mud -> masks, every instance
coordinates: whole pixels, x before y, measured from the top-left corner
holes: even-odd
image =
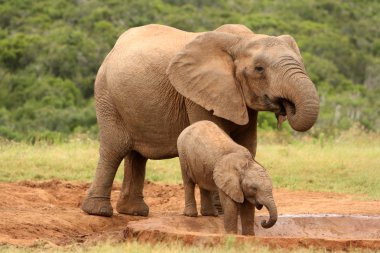
[[[21,246],[50,245],[66,245],[74,243],[90,244],[110,238],[115,241],[123,241],[132,238],[136,238],[141,241],[158,242],[169,242],[180,239],[186,244],[202,244],[211,245],[222,242],[226,239],[223,229],[222,217],[205,217],[189,218],[181,215],[184,204],[183,197],[183,187],[179,185],[170,185],[155,184],[147,182],[144,189],[145,199],[150,207],[150,214],[148,218],[116,214],[111,218],[86,215],[79,208],[90,184],[55,181],[41,182],[0,183],[0,244],[9,244]],[[273,228],[265,230],[256,225],[256,237],[237,236],[236,241],[257,241],[274,246],[291,248],[296,247],[325,247],[329,249],[346,249],[350,247],[380,248],[380,201],[358,201],[356,196],[339,194],[295,191],[276,189],[274,194],[280,216],[278,222]],[[114,207],[120,191],[120,185],[116,184],[112,192],[112,203]],[[268,214],[262,209],[258,214],[257,223]]]
[[[260,222],[269,217],[263,216],[259,216],[255,221],[255,237],[241,236],[237,236],[237,241],[251,242],[258,241],[274,247],[278,247],[295,248],[301,246],[323,247],[332,250],[345,250],[354,247],[380,249],[380,216],[350,215],[340,215],[324,214],[322,215],[280,215],[275,226],[269,229],[264,229],[260,226]],[[200,243],[206,245],[212,245],[216,243],[220,243],[228,238],[224,235],[223,222],[221,218],[207,217],[203,217],[191,218],[180,215],[176,215],[171,217],[155,217],[142,221],[130,221],[124,235],[146,242],[168,242],[180,239],[188,244]]]

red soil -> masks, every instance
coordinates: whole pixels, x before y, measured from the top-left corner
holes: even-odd
[[[131,238],[136,238],[141,241],[155,242],[160,241],[168,242],[179,239],[183,240],[187,244],[204,244],[211,245],[225,240],[222,218],[205,217],[189,218],[181,215],[184,204],[183,189],[181,185],[167,185],[146,183],[144,191],[146,201],[150,208],[150,214],[148,218],[116,214],[111,218],[86,215],[79,208],[88,188],[89,184],[56,181],[40,182],[27,182],[16,183],[0,183],[0,244],[9,244],[22,246],[45,245],[65,245],[75,243],[89,244],[109,238],[114,240],[121,241]],[[265,230],[256,226],[257,237],[236,236],[238,241],[260,241],[266,244],[283,247],[314,246],[321,246],[330,249],[344,249],[351,247],[380,248],[380,222],[380,201],[358,201],[356,196],[340,194],[297,191],[290,191],[282,189],[275,189],[274,195],[278,208],[279,214],[342,214],[346,216],[354,214],[370,215],[353,221],[349,216],[320,222],[324,228],[328,223],[335,226],[326,231],[319,231],[319,220],[314,217],[296,220],[292,217],[281,217],[272,230]],[[114,207],[119,194],[120,185],[115,185],[112,194],[112,203]],[[264,209],[255,213],[259,216],[267,215]]]

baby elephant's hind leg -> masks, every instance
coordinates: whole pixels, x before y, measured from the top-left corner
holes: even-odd
[[[216,208],[214,207],[213,202],[212,196],[212,192],[208,191],[204,189],[200,188],[201,200],[201,214],[204,216],[218,216],[218,212]]]
[[[218,212],[219,215],[222,215],[223,214],[223,210],[220,199],[218,191],[214,191],[216,192],[211,192],[212,199],[214,207],[215,207]]]
[[[196,217],[198,214],[197,210],[195,197],[194,193],[195,185],[193,182],[189,181],[185,182],[184,180],[185,201],[185,205],[184,214],[185,216]]]

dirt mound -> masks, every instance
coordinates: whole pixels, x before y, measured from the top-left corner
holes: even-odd
[[[318,238],[344,239],[351,240],[367,240],[380,239],[380,216],[348,215],[338,215],[327,214],[323,215],[280,215],[275,226],[269,229],[265,229],[260,226],[261,221],[269,218],[266,216],[258,216],[255,220],[255,233],[257,237],[295,237]],[[168,233],[181,234],[224,234],[223,220],[216,217],[200,217],[194,218],[181,215],[175,215],[168,217],[156,217],[138,221],[133,221],[129,222],[128,227],[135,231],[158,230]],[[239,234],[241,234],[241,225],[239,228]]]
[[[340,215],[326,214],[324,215],[280,215],[275,226],[269,229],[264,229],[260,226],[260,222],[268,217],[262,216],[258,216],[255,221],[255,237],[241,236],[236,237],[239,242],[247,242],[260,241],[273,246],[291,248],[299,247],[301,245],[305,246],[324,247],[331,249],[338,249],[343,250],[352,247],[357,247],[377,249],[380,248],[380,216],[348,215]],[[192,218],[181,215],[177,215],[169,217],[163,217],[149,218],[143,221],[130,221],[124,234],[132,238],[138,238],[138,240],[146,242],[171,242],[179,239],[188,244],[199,243],[209,245],[222,242],[228,238],[224,234],[223,222],[222,219],[213,217],[202,217]]]
[[[208,243],[219,242],[224,239],[222,218],[203,217],[189,218],[181,215],[184,204],[183,189],[181,185],[170,185],[155,184],[147,182],[144,189],[145,199],[150,207],[150,214],[148,218],[122,215],[116,213],[110,218],[86,215],[79,208],[89,186],[87,183],[76,183],[53,180],[45,182],[0,183],[1,214],[0,225],[0,244],[9,244],[25,246],[48,244],[64,245],[74,243],[90,243],[111,237],[117,240],[125,240],[125,238],[136,237],[141,240],[158,241],[168,241],[180,238],[187,243]],[[260,240],[270,244],[274,241],[278,245],[282,246],[297,245],[320,245],[332,248],[343,248],[350,244],[362,247],[379,247],[380,234],[370,231],[380,231],[380,226],[376,215],[380,215],[380,201],[357,201],[354,196],[340,194],[292,191],[278,189],[273,192],[280,214],[285,214],[272,229],[277,229],[275,234],[260,234],[260,228],[256,228],[257,238],[238,236],[237,240]],[[329,223],[336,224],[335,229],[349,229],[353,232],[367,231],[373,237],[354,235],[350,237],[335,236],[330,233],[316,235],[311,231],[321,225],[316,225],[317,220],[312,216],[305,220],[300,219],[300,215],[286,220],[286,215],[303,214],[319,214],[319,213],[342,214],[356,214],[369,215],[376,220],[368,222],[359,219],[353,226],[353,221],[331,216],[321,226]],[[293,224],[303,224],[304,228],[296,230],[307,232],[302,234],[278,234],[286,231],[296,231],[289,226],[297,227]],[[112,192],[112,203],[114,207],[120,191],[120,185],[116,184]],[[260,210],[257,215],[267,215],[265,210]],[[315,238],[319,238],[316,244]],[[371,222],[374,227],[370,228]],[[325,241],[329,243],[320,243]]]

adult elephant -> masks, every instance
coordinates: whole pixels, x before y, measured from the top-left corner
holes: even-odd
[[[224,25],[213,31],[201,33],[192,33],[161,25],[148,25],[130,29],[120,36],[111,52],[106,57],[98,72],[95,83],[95,95],[97,119],[100,133],[100,156],[95,177],[81,208],[87,213],[104,216],[111,216],[113,211],[110,201],[111,190],[115,174],[120,163],[124,159],[124,177],[119,199],[116,208],[119,213],[147,216],[150,210],[143,199],[143,189],[147,159],[164,159],[178,156],[176,142],[179,135],[184,128],[197,121],[210,120],[217,124],[237,142],[247,148],[255,157],[256,145],[257,111],[272,111],[282,120],[287,117],[292,128],[298,131],[305,131],[312,127],[318,117],[319,101],[315,87],[305,72],[300,52],[294,39],[287,35],[277,37],[255,34],[243,25]]]

